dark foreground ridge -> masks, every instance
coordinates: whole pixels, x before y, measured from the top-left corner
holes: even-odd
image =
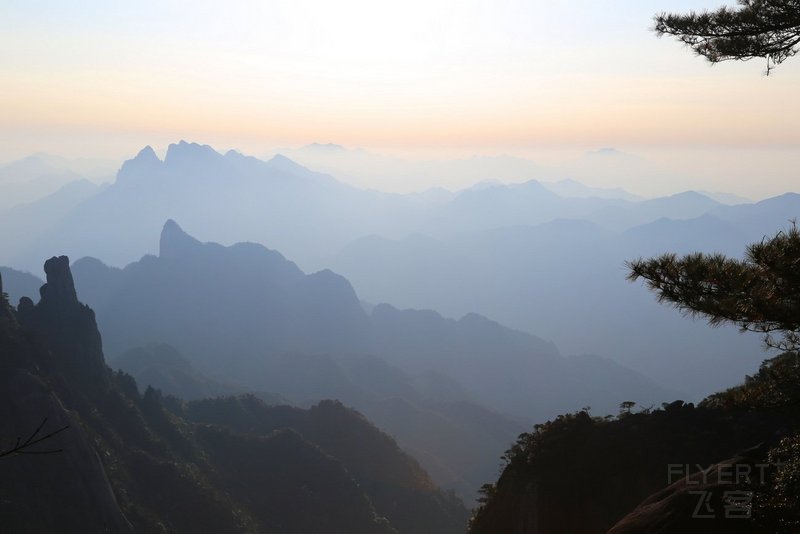
[[[592,417],[584,411],[559,417],[522,436],[506,454],[506,466],[496,483],[484,486],[482,504],[471,521],[470,534],[557,532],[626,534],[649,533],[794,533],[800,530],[800,439],[796,432],[800,425],[800,372],[794,352],[766,361],[757,375],[747,378],[745,384],[707,398],[696,407],[678,400],[659,409],[632,413],[628,405],[617,418]]]
[[[13,446],[17,436],[30,434],[46,416],[45,432],[66,426],[70,428],[41,444],[43,449],[62,449],[60,453],[44,455],[10,455],[2,458],[3,476],[0,480],[0,523],[6,532],[214,532],[450,533],[463,532],[468,512],[457,499],[438,490],[417,463],[358,413],[335,402],[324,402],[309,410],[268,405],[254,397],[215,398],[188,404],[150,388],[141,395],[132,376],[107,369],[93,311],[78,301],[67,257],[51,258],[45,265],[47,279],[38,304],[24,297],[16,310],[0,296],[0,452]]]

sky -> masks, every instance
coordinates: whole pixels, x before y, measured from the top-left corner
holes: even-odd
[[[771,192],[791,188],[800,148],[800,103],[796,97],[800,82],[800,59],[788,60],[767,78],[763,61],[709,65],[669,38],[658,39],[650,30],[654,13],[718,7],[714,0],[574,0],[565,3],[546,0],[406,0],[402,1],[350,0],[195,1],[169,0],[128,2],[87,0],[77,3],[29,0],[0,3],[0,162],[40,151],[75,157],[129,158],[145,145],[162,146],[183,138],[258,155],[277,147],[331,142],[388,153],[433,158],[505,153],[543,159],[574,156],[606,146],[664,161],[732,191],[753,190],[751,170],[761,171],[760,186]]]

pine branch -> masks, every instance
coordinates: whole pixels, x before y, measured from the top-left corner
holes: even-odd
[[[673,253],[646,260],[640,259],[627,263],[629,281],[644,280],[648,288],[657,293],[657,301],[673,305],[687,315],[694,317],[703,316],[714,327],[728,322],[737,325],[741,330],[762,333],[767,346],[787,350],[800,349],[800,231],[794,226],[748,247],[745,260],[731,259],[721,255],[692,254],[679,258]],[[776,332],[783,334],[780,340],[771,335]]]
[[[662,13],[656,16],[654,30],[658,36],[670,35],[713,63],[732,60],[767,59],[767,71],[796,54],[800,45],[800,0],[740,0],[738,10],[724,7],[712,12],[690,12],[686,14],[676,14]]]

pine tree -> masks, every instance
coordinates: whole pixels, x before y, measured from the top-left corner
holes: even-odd
[[[673,14],[663,13],[655,17],[655,31],[659,36],[668,35],[673,36],[713,63],[729,60],[746,60],[763,57],[767,62],[767,74],[777,65],[797,53],[800,42],[800,0],[738,0],[739,8],[722,7],[715,11],[693,12],[686,14]]]
[[[671,304],[689,315],[706,317],[711,325],[734,323],[743,330],[763,333],[768,346],[787,351],[800,350],[800,231],[794,222],[790,228],[749,246],[743,260],[729,258],[720,254],[695,253],[679,258],[674,254],[665,254],[657,258],[628,262],[629,280],[644,279],[649,288],[657,292],[659,301]]]

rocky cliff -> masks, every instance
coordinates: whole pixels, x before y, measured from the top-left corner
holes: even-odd
[[[0,481],[0,523],[7,532],[298,532],[386,534],[401,532],[462,532],[467,512],[458,501],[425,484],[406,488],[400,481],[410,479],[428,480],[416,463],[399,450],[394,442],[361,418],[344,418],[325,410],[313,412],[324,428],[335,429],[324,443],[293,421],[258,429],[190,421],[180,415],[180,401],[150,388],[141,395],[132,377],[107,368],[93,311],[78,300],[66,256],[45,262],[46,281],[38,304],[24,297],[16,310],[0,297],[0,456],[4,474]],[[357,475],[368,469],[358,456],[343,457],[344,450],[335,447],[338,434],[363,447],[364,458],[392,451],[386,469],[399,471],[404,476],[385,480],[381,488],[362,486]],[[420,502],[431,502],[428,516],[417,516],[412,509],[401,510],[382,496],[387,492],[409,491]],[[61,428],[65,430],[12,455],[19,435],[24,446],[27,436],[41,437]],[[365,442],[360,436],[374,436]]]

